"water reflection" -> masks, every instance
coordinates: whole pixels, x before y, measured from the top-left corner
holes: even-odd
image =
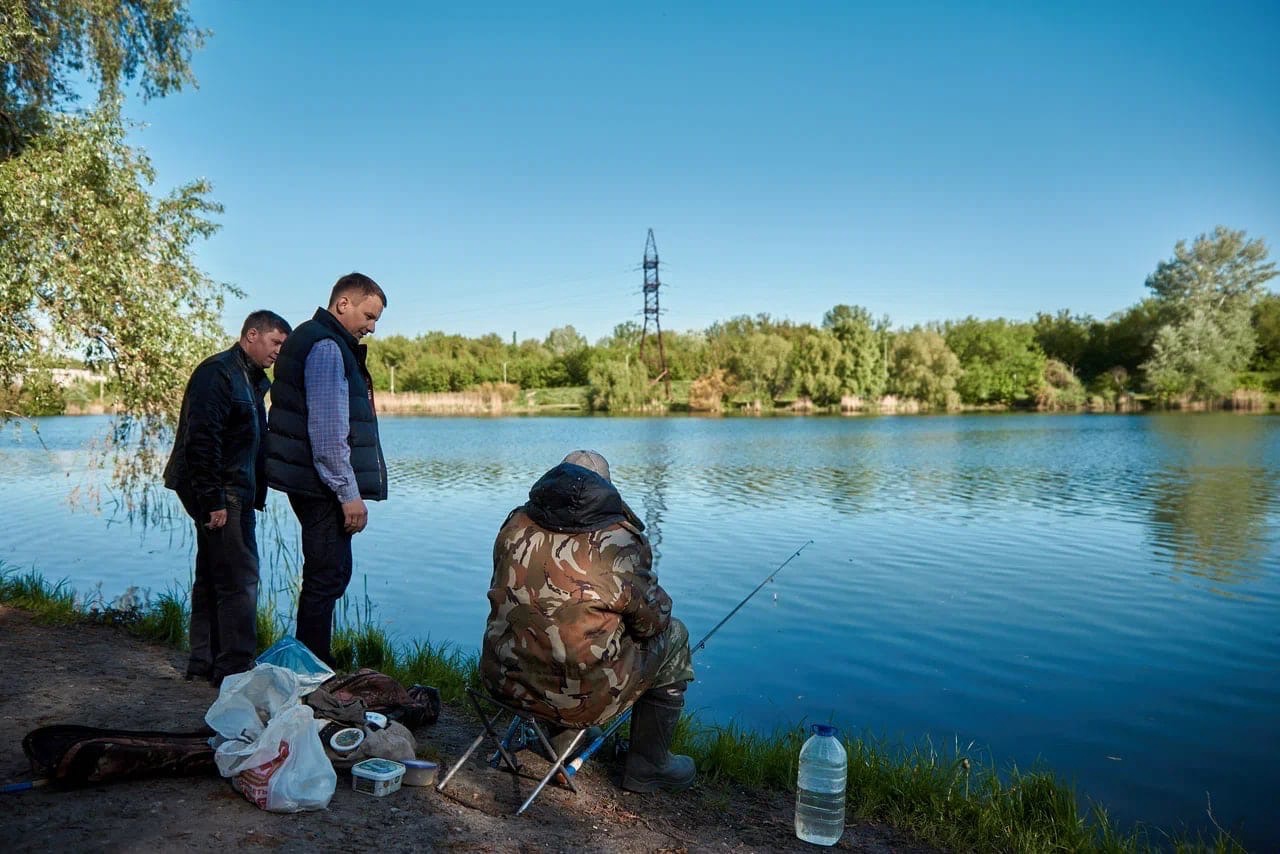
[[[1252,800],[1280,785],[1275,763],[1275,673],[1280,664],[1280,515],[1274,475],[1280,468],[1280,419],[1217,417],[1026,416],[835,419],[391,419],[383,426],[393,490],[356,548],[356,595],[372,599],[377,620],[404,641],[429,637],[474,650],[487,607],[488,556],[497,526],[540,476],[574,447],[593,447],[610,459],[621,494],[643,518],[663,558],[662,579],[696,635],[709,628],[803,540],[817,541],[778,583],[710,646],[699,664],[699,715],[759,728],[834,717],[868,732],[977,739],[999,757],[1026,763],[1039,755],[1129,816],[1167,823],[1201,814],[1205,790],[1212,790],[1217,816],[1249,816],[1272,839],[1280,830]],[[92,514],[67,512],[66,494],[84,471],[84,444],[99,427],[92,419],[52,419],[40,426],[48,451],[26,434],[0,434],[0,560],[114,596],[129,588],[188,589],[191,523],[168,493],[141,518],[124,502]],[[285,500],[275,492],[258,524],[264,584],[287,620],[296,597],[297,524]],[[1125,762],[1106,759],[1122,745]]]
[[[624,499],[638,512],[642,512],[645,524],[645,532],[652,548],[655,567],[659,565],[662,553],[662,527],[664,516],[668,509],[666,496],[671,476],[671,465],[668,455],[655,452],[647,461],[643,478],[639,482],[638,496],[643,507],[642,511],[633,504],[636,496],[623,495]]]
[[[1274,420],[1268,418],[1176,415],[1125,419],[943,419],[770,423],[708,425],[665,419],[626,422],[591,420],[574,421],[574,444],[595,442],[606,448],[625,498],[644,518],[656,558],[660,558],[673,496],[705,517],[731,519],[742,513],[779,512],[818,516],[828,511],[852,520],[871,514],[923,516],[939,522],[1001,521],[1035,512],[1141,524],[1156,562],[1175,578],[1198,578],[1217,592],[1259,576],[1273,541],[1278,446]],[[396,422],[399,441],[389,468],[396,502],[409,501],[422,510],[467,496],[497,521],[523,499],[547,461],[561,457],[564,431],[552,431],[539,442],[484,441],[484,423],[449,425],[456,436],[422,438],[423,426],[442,422]],[[106,493],[100,507],[109,530],[160,531],[169,550],[189,551],[189,520],[169,491],[156,487],[137,500]],[[50,448],[13,434],[1,461],[11,477],[38,478],[55,459],[62,474],[78,471],[90,490],[94,480],[63,441],[64,425],[57,424]],[[287,577],[297,565],[296,527],[288,513],[275,506],[262,524],[264,567]],[[589,437],[599,425],[620,426],[624,442]]]
[[[1262,570],[1262,561],[1269,544],[1269,517],[1276,498],[1275,469],[1267,466],[1266,420],[1251,418],[1226,418],[1207,423],[1194,417],[1155,419],[1151,431],[1173,464],[1152,476],[1149,486],[1151,513],[1150,535],[1155,553],[1172,568],[1174,576],[1185,575],[1207,580],[1214,592],[1225,593],[1224,587],[1259,578]]]

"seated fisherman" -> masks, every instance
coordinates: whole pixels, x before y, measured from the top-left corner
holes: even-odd
[[[694,760],[668,751],[683,705],[687,683],[693,679],[687,630],[671,613],[671,599],[658,583],[643,526],[612,485],[607,461],[594,451],[574,451],[533,485],[528,502],[510,513],[497,536],[493,552],[494,572],[488,597],[491,604],[480,660],[481,677],[495,696],[563,727],[578,729],[605,723],[633,705],[630,746],[622,786],[635,792],[680,791],[694,783]],[[552,741],[559,751],[575,734],[565,730]]]

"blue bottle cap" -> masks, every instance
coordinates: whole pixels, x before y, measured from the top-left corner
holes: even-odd
[[[813,724],[811,727],[812,732],[816,735],[821,736],[834,736],[838,734],[838,729],[834,726],[826,724]]]

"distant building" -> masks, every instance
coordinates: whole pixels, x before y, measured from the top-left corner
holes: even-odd
[[[105,381],[106,377],[95,374],[84,368],[52,368],[47,370],[56,385],[64,388],[69,387],[79,382],[94,383]],[[15,380],[15,386],[19,388],[23,385],[23,376],[19,375]],[[26,373],[32,373],[29,369]]]

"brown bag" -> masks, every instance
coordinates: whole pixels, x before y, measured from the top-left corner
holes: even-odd
[[[23,749],[35,773],[50,778],[54,786],[72,788],[114,781],[156,777],[193,776],[219,776],[212,749],[207,740],[216,733],[209,729],[188,733],[177,733],[108,729],[74,725],[51,725],[31,731],[23,738]]]
[[[417,685],[408,690],[392,677],[369,668],[362,668],[352,674],[336,676],[323,683],[321,688],[338,700],[362,700],[367,710],[384,714],[390,719],[398,721],[410,729],[432,725],[438,720],[441,704],[439,692],[433,687]]]

